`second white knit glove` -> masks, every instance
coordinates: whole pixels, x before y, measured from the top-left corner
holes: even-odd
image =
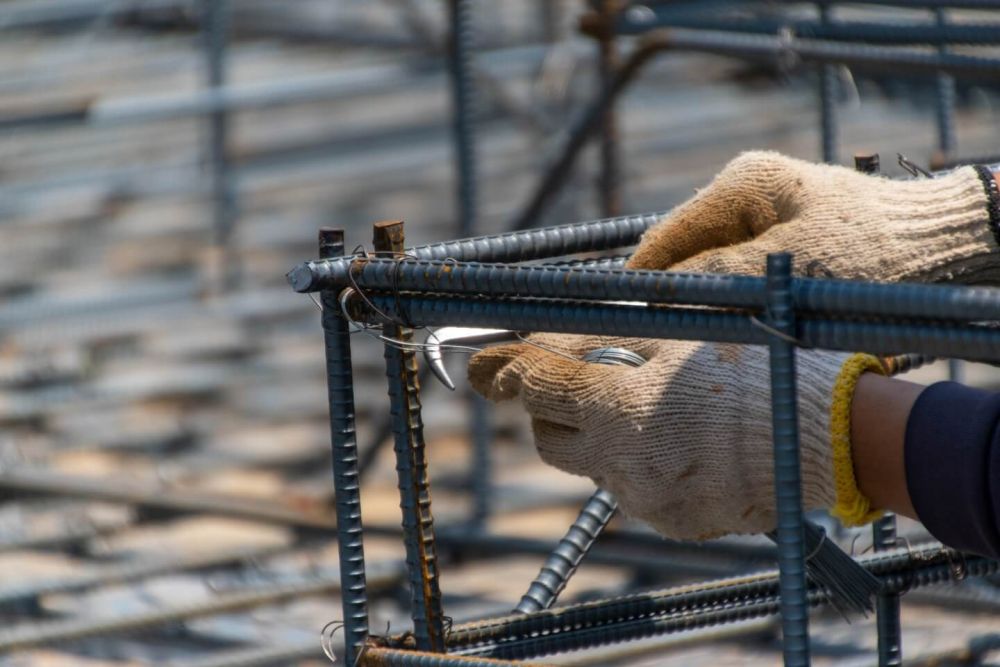
[[[984,168],[964,167],[939,178],[902,181],[864,175],[844,167],[812,164],[771,152],[747,152],[732,160],[707,187],[678,207],[647,232],[629,262],[628,267],[689,272],[763,274],[768,252],[792,251],[796,274],[890,282],[960,282],[970,284],[995,284],[1000,282],[1000,259],[996,237],[1000,232],[1000,212],[990,192],[994,180]]]
[[[545,462],[570,473],[591,478],[597,485],[614,493],[624,513],[647,522],[669,538],[702,540],[727,534],[765,532],[775,527],[769,365],[766,347],[585,336],[533,335],[531,342],[487,349],[473,357],[468,372],[473,386],[486,397],[499,401],[519,396],[531,416],[537,449]],[[872,518],[871,509],[856,488],[851,461],[849,435],[849,409],[855,381],[864,370],[880,370],[875,358],[806,350],[798,355],[803,503],[807,509],[832,508],[849,523],[860,523]],[[623,347],[637,352],[648,361],[638,368],[577,362],[587,351],[608,346]]]

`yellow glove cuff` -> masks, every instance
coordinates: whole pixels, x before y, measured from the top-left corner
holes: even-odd
[[[876,357],[866,354],[854,354],[842,366],[833,388],[830,421],[833,474],[836,493],[836,503],[830,512],[846,526],[856,526],[865,524],[881,516],[882,511],[873,509],[868,498],[863,495],[858,487],[854,471],[851,441],[851,404],[859,377],[867,371],[885,375],[885,369]]]

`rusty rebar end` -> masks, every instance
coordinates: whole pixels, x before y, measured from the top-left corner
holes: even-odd
[[[402,220],[387,220],[374,223],[373,228],[373,244],[376,251],[387,252],[385,251],[400,252],[403,250],[404,242],[404,224]]]

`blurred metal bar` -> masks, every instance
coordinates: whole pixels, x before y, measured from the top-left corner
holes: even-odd
[[[360,665],[371,667],[521,667],[546,667],[538,663],[515,662],[493,659],[450,655],[446,656],[437,654],[386,648],[368,648],[362,653]]]
[[[479,108],[474,76],[475,20],[472,0],[448,0],[449,21],[448,60],[451,79],[458,227],[460,236],[468,236],[474,233],[478,225],[479,192],[478,165],[476,146],[476,130]],[[484,399],[470,391],[465,399],[468,403],[472,454],[469,471],[473,505],[470,521],[475,526],[482,526],[491,513],[492,489],[492,465],[490,447],[492,438],[491,411]]]
[[[341,316],[337,293],[328,290],[321,293],[322,325],[324,332],[335,494],[336,516],[346,661],[352,666],[368,637],[368,601],[364,553],[356,436],[350,332],[347,320]],[[319,231],[319,257],[326,258],[345,254],[343,230],[324,228]]]
[[[819,93],[821,137],[821,151],[823,161],[829,164],[836,164],[838,160],[838,142],[837,109],[839,85],[837,67],[830,64],[822,64],[819,68]],[[819,5],[820,25],[826,27],[832,23],[831,10],[830,5]]]
[[[384,324],[386,369],[394,438],[403,533],[410,587],[411,615],[414,625],[414,635],[417,650],[443,653],[445,649],[445,636],[431,503],[415,353],[403,347],[412,341],[412,331],[395,323]],[[395,256],[404,252],[404,231],[402,221],[388,221],[375,224],[373,245],[376,252]]]
[[[221,263],[219,291],[234,288],[239,280],[240,270],[237,253],[232,250],[232,234],[236,219],[238,206],[236,188],[228,159],[229,125],[226,109],[217,109],[208,116],[208,153],[206,157],[211,175],[213,216],[213,241],[216,248],[215,260]],[[203,18],[202,22],[205,51],[208,88],[217,92],[226,83],[226,51],[230,20],[230,0],[202,0]]]
[[[94,618],[89,617],[7,626],[0,630],[0,654],[39,646],[58,645],[93,637],[128,633],[182,621],[227,613],[341,590],[340,577],[335,574],[331,576],[315,576],[299,581],[275,584],[221,594],[203,601],[141,612]],[[402,566],[393,562],[390,567],[372,568],[370,579],[373,590],[384,591],[396,585],[402,573]]]
[[[600,167],[599,186],[601,215],[607,217],[620,215],[622,207],[620,166],[621,156],[619,149],[618,119],[613,102],[606,107],[601,122]],[[611,89],[619,62],[618,47],[615,32],[611,30],[602,30],[597,38],[598,52],[598,80],[601,91]],[[617,0],[592,0],[604,25],[613,25],[621,3]]]

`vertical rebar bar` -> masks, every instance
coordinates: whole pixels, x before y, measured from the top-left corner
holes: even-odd
[[[938,135],[938,149],[942,159],[947,161],[955,157],[957,149],[954,115],[956,99],[956,83],[953,76],[943,73],[939,73],[936,78],[936,120]],[[962,361],[955,359],[948,359],[949,380],[956,382],[962,382]],[[942,28],[946,26],[948,18],[944,7],[934,9],[937,25]],[[948,51],[948,47],[943,44],[939,48],[940,53],[945,55]]]
[[[411,615],[414,625],[414,636],[418,650],[445,652],[445,643],[441,598],[422,419],[417,366],[414,352],[397,343],[386,343],[384,351],[390,403],[406,560],[411,592]],[[398,255],[404,253],[404,231],[402,221],[387,221],[375,224],[373,246],[377,252]],[[412,339],[412,331],[397,324],[385,324],[382,333],[387,339],[409,343]]]
[[[618,123],[615,104],[611,103],[605,109],[601,123],[600,166],[599,187],[601,214],[605,217],[620,215],[621,201],[620,155],[619,148]],[[598,84],[603,89],[609,89],[613,85],[618,65],[618,48],[615,31],[612,27],[617,11],[619,0],[592,0],[602,18],[605,29],[601,30],[597,41],[599,60]]]
[[[788,667],[801,667],[809,664],[808,610],[801,494],[795,351],[795,318],[791,290],[791,256],[787,253],[774,253],[767,256],[767,277],[769,326],[775,331],[769,340],[776,504],[777,516],[777,539],[784,664]]]
[[[898,666],[902,664],[900,612],[900,596],[896,593],[879,593],[876,600],[878,657],[878,663],[880,667]],[[896,520],[894,515],[889,514],[874,522],[872,528],[874,550],[881,551],[892,549],[897,546],[896,531]]]
[[[325,346],[337,530],[346,658],[346,663],[352,665],[368,637],[367,589],[364,556],[357,451],[350,332],[347,320],[342,317],[336,293],[330,289],[320,293]],[[344,236],[342,230],[324,228],[319,231],[319,258],[326,259],[344,255]]]
[[[837,98],[838,94],[837,65],[824,64],[819,66],[819,91],[822,157],[824,162],[834,165],[838,160]],[[821,24],[826,25],[831,22],[831,7],[824,3],[819,5],[820,17]]]
[[[478,180],[475,135],[475,124],[478,115],[472,57],[475,34],[472,0],[449,0],[450,22],[451,27],[448,52],[452,94],[458,216],[458,230],[460,237],[469,237],[475,233],[478,214]],[[476,525],[482,525],[490,513],[492,477],[490,452],[491,424],[489,405],[480,397],[469,391],[468,398],[473,455],[470,467],[470,484],[473,494],[473,510],[471,520]]]
[[[231,288],[238,280],[239,270],[235,255],[230,248],[232,233],[236,215],[236,194],[229,163],[227,150],[229,129],[228,115],[226,109],[220,109],[208,115],[208,155],[213,202],[213,239],[217,249],[216,258],[223,288]],[[207,74],[207,85],[215,91],[226,84],[226,50],[230,19],[229,0],[203,0],[202,22]]]

